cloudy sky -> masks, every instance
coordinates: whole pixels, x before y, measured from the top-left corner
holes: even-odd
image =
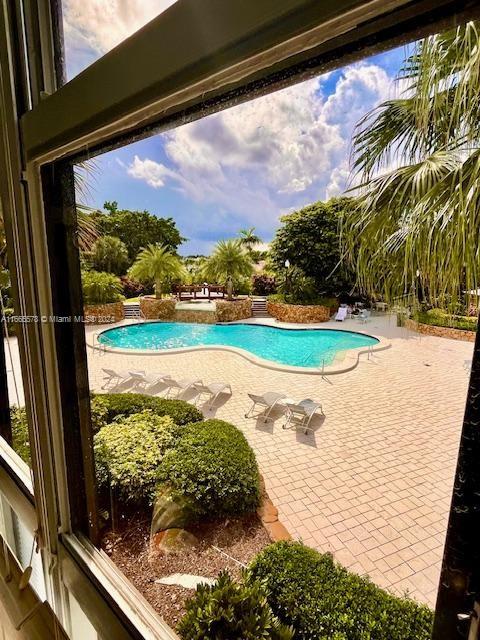
[[[182,254],[208,253],[217,240],[233,236],[242,228],[254,226],[264,240],[270,241],[278,224],[279,216],[314,201],[340,194],[345,190],[349,176],[349,156],[352,131],[360,118],[373,107],[394,93],[393,80],[405,55],[403,47],[217,114],[99,157],[87,204],[101,208],[105,200],[116,200],[121,208],[144,209],[161,216],[173,216],[180,230],[189,240],[181,249]],[[64,23],[68,77],[72,77],[173,3],[173,0],[64,0]]]

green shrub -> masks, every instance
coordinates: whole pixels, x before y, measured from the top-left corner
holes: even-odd
[[[338,308],[338,300],[335,298],[315,295],[310,297],[306,296],[284,296],[286,294],[278,293],[268,296],[268,301],[297,305],[319,305],[334,309]]]
[[[11,425],[12,431],[12,447],[17,454],[21,457],[24,462],[31,466],[31,459],[28,426],[26,412],[25,408],[11,407],[10,410]]]
[[[219,517],[230,515],[239,515],[253,511],[259,503],[259,483],[258,468],[253,451],[240,431],[234,425],[215,419],[195,423],[186,426],[177,445],[165,455],[161,470],[161,479],[181,495],[193,501],[195,516],[200,517],[206,516]]]
[[[478,322],[477,317],[456,315],[450,313],[442,309],[437,308],[433,308],[427,311],[419,311],[414,315],[414,319],[421,323],[435,326],[446,327],[470,331],[476,331]]]
[[[434,615],[429,609],[410,600],[391,595],[373,584],[369,580],[352,573],[335,563],[329,554],[322,555],[300,543],[279,542],[268,546],[252,562],[249,569],[250,580],[259,580],[266,586],[268,601],[274,613],[283,623],[293,625],[296,640],[428,640]]]
[[[140,503],[153,501],[159,473],[159,468],[165,453],[178,440],[180,428],[169,416],[159,416],[147,410],[126,417],[121,415],[113,422],[103,427],[94,437],[94,445],[97,479],[100,486],[106,487],[110,486],[116,490],[121,500]]]
[[[119,415],[128,416],[146,410],[150,410],[158,416],[169,415],[178,426],[202,420],[203,415],[197,408],[182,400],[159,398],[137,393],[110,393],[108,394],[92,394],[91,410],[92,414],[92,424],[94,432],[98,431],[101,427],[111,422]]]
[[[88,305],[103,304],[117,302],[123,299],[121,282],[119,278],[112,274],[98,271],[84,271],[82,274],[82,283],[84,303]]]
[[[178,628],[180,636],[185,640],[290,640],[293,636],[291,630],[280,623],[273,614],[267,602],[264,591],[259,583],[241,584],[233,582],[228,573],[222,572],[214,585],[200,584],[197,588],[195,596],[186,602],[186,613],[180,622]]]

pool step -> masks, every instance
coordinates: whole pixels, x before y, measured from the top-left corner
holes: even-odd
[[[270,317],[267,311],[267,303],[266,298],[262,297],[253,298],[252,303],[252,311],[253,317]]]
[[[140,318],[141,317],[140,306],[138,302],[133,302],[135,303],[124,303],[124,310],[125,318],[128,319]]]

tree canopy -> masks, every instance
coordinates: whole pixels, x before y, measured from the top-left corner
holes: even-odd
[[[387,101],[368,114],[360,123],[354,141],[354,178],[360,181],[359,206],[346,217],[344,227],[345,248],[351,264],[357,273],[360,285],[368,294],[379,290],[387,299],[408,295],[421,287],[427,300],[436,306],[456,300],[466,290],[477,289],[480,261],[480,91],[480,43],[478,22],[470,22],[449,32],[432,36],[420,41],[406,61],[398,77],[406,87],[400,98]],[[395,160],[400,166],[390,168]]]
[[[102,235],[116,236],[126,245],[130,261],[134,260],[140,250],[151,244],[160,244],[170,251],[175,253],[181,243],[185,241],[176,226],[175,222],[171,217],[165,218],[156,216],[145,210],[141,211],[120,210],[116,202],[105,202],[104,206],[108,213],[97,212],[95,217],[98,228]]]
[[[184,274],[184,270],[180,258],[169,251],[167,247],[159,245],[150,244],[140,252],[130,270],[130,275],[141,282],[155,282],[155,293],[157,298],[161,298],[163,286],[166,282],[182,278]]]
[[[225,283],[230,277],[236,285],[243,279],[251,277],[253,270],[252,260],[242,245],[241,241],[237,239],[231,240],[222,240],[217,243],[211,256],[206,260],[202,270],[204,277],[208,280],[215,282]]]
[[[129,265],[128,251],[124,243],[117,237],[107,235],[97,239],[92,248],[92,262],[94,269],[119,275],[123,275]]]
[[[345,271],[345,267],[341,263],[339,224],[340,216],[355,206],[350,198],[339,198],[324,202],[316,202],[290,214],[281,217],[282,226],[278,229],[271,244],[270,257],[273,269],[280,275],[285,271],[285,261],[288,260],[291,266],[301,270],[305,276],[313,279],[319,294],[336,294],[350,289],[352,277]]]

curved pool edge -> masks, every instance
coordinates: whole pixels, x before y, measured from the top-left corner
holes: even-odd
[[[392,347],[391,343],[383,338],[378,337],[365,332],[355,331],[353,332],[342,328],[336,329],[319,327],[314,329],[319,331],[330,330],[349,332],[367,336],[376,339],[378,343],[369,347],[364,346],[337,352],[332,364],[322,368],[292,366],[281,364],[256,356],[247,350],[236,347],[224,345],[201,345],[157,350],[135,349],[127,349],[108,346],[104,343],[94,344],[86,343],[90,349],[99,351],[129,355],[156,356],[165,356],[198,351],[226,351],[235,354],[260,367],[281,372],[314,375],[335,375],[352,371],[358,366],[361,356],[383,351]],[[272,327],[272,324],[255,323],[256,326],[263,326]],[[116,327],[112,327],[94,335],[98,336]],[[233,324],[240,324],[241,321],[220,324]],[[273,327],[279,329],[290,330],[286,327]],[[304,328],[297,327],[300,331]],[[130,323],[134,324],[144,324],[142,323]]]

